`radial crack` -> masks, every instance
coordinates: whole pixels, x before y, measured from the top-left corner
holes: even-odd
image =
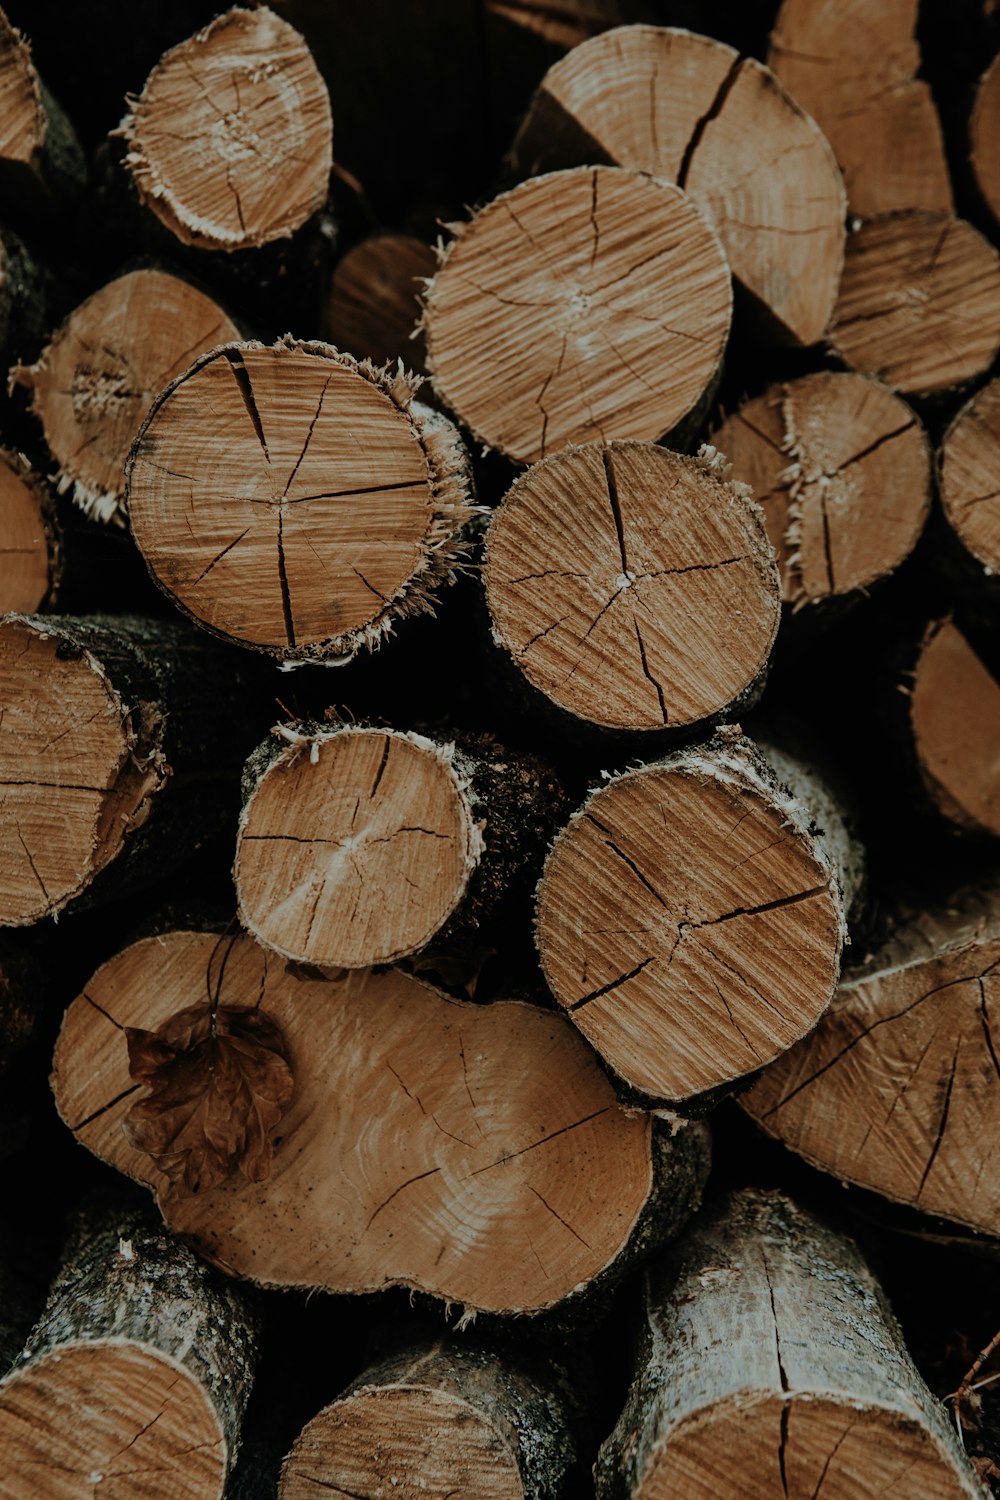
[[[640,973],[654,961],[656,955],[650,955],[631,970],[622,974],[602,987],[585,995],[567,1007],[571,1011],[575,1011],[594,1000],[604,996],[625,984]]]
[[[248,370],[239,351],[227,348],[223,353],[229,365],[266,460],[270,463],[270,459],[262,422],[253,392]]]
[[[676,176],[676,183],[679,188],[684,189],[696,151],[710,122],[718,117],[735,82],[742,66],[742,59],[737,55],[722,81],[709,107],[697,121],[685,148]]]

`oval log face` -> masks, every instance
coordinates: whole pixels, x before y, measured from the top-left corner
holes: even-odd
[[[259,1005],[283,1030],[295,1078],[295,1099],[274,1134],[274,1159],[266,1181],[251,1184],[238,1175],[199,1196],[177,1197],[146,1155],[127,1144],[121,1121],[141,1092],[130,1078],[124,1026],[154,1029],[176,1011],[206,998],[206,975],[220,944],[215,935],[176,932],[138,942],[104,965],[67,1013],[56,1054],[54,1080],[58,1109],[80,1141],[109,1163],[155,1189],[167,1224],[226,1270],[264,1284],[359,1292],[401,1283],[480,1310],[528,1311],[550,1306],[599,1274],[621,1252],[652,1189],[651,1120],[622,1111],[595,1056],[563,1017],[516,1001],[484,1007],[453,1001],[403,972],[356,972],[339,979],[309,978],[245,938],[237,938],[227,959],[220,999],[224,1005]]]

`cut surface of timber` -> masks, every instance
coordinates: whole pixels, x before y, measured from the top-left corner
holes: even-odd
[[[187,1248],[175,1242],[148,1216],[134,1212],[87,1218],[78,1225],[43,1312],[16,1366],[0,1384],[0,1447],[4,1456],[0,1487],[2,1500],[77,1500],[91,1494],[113,1500],[211,1500],[222,1495],[254,1373],[257,1331],[238,1291],[222,1285]]]
[[[415,380],[401,371],[392,375],[324,344],[286,341],[271,347],[250,343],[225,345],[203,356],[156,400],[134,444],[126,472],[129,524],[156,582],[186,613],[218,635],[292,661],[351,655],[382,640],[400,619],[429,608],[435,589],[452,580],[465,550],[459,531],[473,514],[465,452],[451,423],[412,401]]]
[[[1000,255],[970,223],[946,214],[916,210],[875,216],[848,235],[843,275],[829,335],[834,349],[850,367],[880,378],[891,387],[920,397],[945,392],[986,372],[1000,348]]]
[[[790,98],[768,68],[707,37],[672,28],[629,26],[608,31],[578,46],[548,70],[512,149],[519,174],[601,160],[650,174],[683,187],[717,230],[735,279],[765,313],[780,339],[810,346],[823,336],[835,301],[843,258],[845,200],[842,180],[829,144],[813,120]]]
[[[945,433],[939,454],[940,494],[945,516],[965,547],[991,572],[1000,572],[1000,380],[994,380],[980,390],[958,413]]]
[[[85,160],[71,123],[48,92],[34,68],[29,41],[11,25],[5,14],[0,10],[0,183],[3,189],[5,222],[18,206],[33,215],[52,207],[55,199],[75,198],[84,187]]]
[[[623,1254],[646,1206],[654,1200],[659,1233],[675,1230],[698,1201],[707,1151],[700,1125],[686,1125],[665,1143],[667,1155],[654,1174],[652,1120],[622,1110],[596,1057],[559,1014],[509,1000],[482,1006],[452,1000],[400,971],[352,971],[334,979],[315,978],[241,936],[230,951],[219,996],[224,1005],[258,1006],[282,1028],[295,1078],[295,1096],[279,1127],[269,1177],[258,1184],[236,1177],[194,1197],[177,1196],[146,1154],[127,1142],[121,1123],[139,1089],[130,1079],[124,1025],[153,1029],[176,1011],[204,997],[216,936],[177,931],[132,945],[100,969],[67,1013],[56,1051],[53,1084],[60,1113],[82,1143],[111,1164],[155,1189],[167,1224],[228,1271],[263,1284],[358,1292],[401,1283],[480,1310],[531,1311],[550,1306],[594,1280]]]
[[[50,499],[42,482],[11,452],[0,448],[0,614],[11,612],[32,613],[50,599],[58,583],[59,555]]]
[[[815,119],[829,141],[843,173],[850,211],[863,217],[893,210],[915,208],[951,212],[953,201],[941,127],[929,85],[916,77],[922,63],[916,39],[918,0],[887,0],[875,7],[862,0],[816,4],[814,0],[783,0],[770,40],[769,65],[795,100]]]
[[[770,1066],[740,1103],[767,1132],[835,1177],[993,1235],[1000,1236],[1000,1163],[993,1147],[1000,1124],[1000,891],[995,882],[950,902],[946,908],[912,917],[881,949],[845,975],[830,1008],[814,1032]]]
[[[958,627],[949,619],[932,623],[926,630],[914,674],[910,700],[910,724],[920,773],[926,788],[938,810],[962,829],[1000,835],[1000,686]]]
[[[380,363],[401,358],[408,367],[423,369],[424,355],[422,334],[413,338],[421,313],[420,293],[424,282],[433,276],[438,263],[434,247],[410,234],[382,233],[367,238],[347,252],[335,266],[320,316],[321,336],[337,347]]]
[[[749,484],[763,508],[767,532],[780,560],[783,597],[794,605],[804,605],[867,587],[893,571],[912,551],[923,528],[931,504],[931,458],[926,436],[914,413],[904,402],[874,380],[852,373],[823,372],[774,386],[736,411],[712,434],[711,441],[732,463],[732,478]]]
[[[1000,58],[995,58],[980,80],[969,122],[971,162],[979,190],[995,220],[1000,224],[1000,168],[995,145],[1000,127]]]
[[[184,245],[227,251],[255,247],[290,236],[326,202],[332,159],[332,123],[329,94],[303,37],[266,6],[253,10],[233,8],[162,57],[120,129],[130,147],[125,161],[141,200]]]
[[[646,442],[592,443],[551,455],[520,476],[491,521],[482,576],[495,639],[535,687],[573,716],[615,730],[652,730],[690,723],[711,716],[746,695],[762,676],[781,619],[779,581],[757,508],[744,490],[713,471],[709,458],[690,459]]]
[[[300,1433],[283,1466],[278,1500],[319,1500],[324,1493],[380,1497],[389,1493],[401,1500],[442,1500],[457,1493],[469,1500],[556,1500],[563,1492],[576,1451],[566,1409],[573,1404],[557,1375],[523,1370],[492,1351],[462,1342],[423,1344],[374,1364],[356,1379],[341,1398],[322,1409]]]
[[[778,1195],[745,1189],[698,1223],[678,1254],[650,1269],[645,1282],[634,1380],[617,1428],[602,1447],[596,1470],[598,1500],[772,1500],[776,1496],[838,1500],[983,1500],[984,1493],[940,1403],[923,1384],[881,1290],[854,1245]]]
[[[703,748],[682,752],[614,778],[592,795],[555,840],[538,891],[536,938],[543,971],[557,1000],[614,1071],[632,1087],[656,1099],[681,1100],[736,1078],[771,1060],[812,1028],[828,1004],[837,982],[847,907],[858,885],[857,855],[829,798],[808,775],[781,758],[780,782],[748,740],[729,728]],[[782,784],[796,777],[798,796]]]
[[[672,431],[701,403],[717,378],[731,322],[730,274],[717,238],[684,192],[636,172],[601,166],[539,176],[494,199],[458,230],[427,293],[424,321],[428,363],[437,395],[482,441],[518,462],[532,462],[566,443],[615,438],[659,439]]]
[[[154,398],[208,348],[240,338],[239,330],[211,298],[184,281],[159,270],[147,269],[127,273],[98,290],[73,312],[33,366],[17,368],[13,379],[31,390],[33,408],[42,425],[48,447],[59,469],[60,490],[69,489],[82,510],[102,520],[121,519],[125,462],[137,432]]]

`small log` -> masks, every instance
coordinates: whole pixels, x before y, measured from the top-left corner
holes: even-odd
[[[768,64],[794,99],[813,117],[830,142],[844,178],[850,212],[863,217],[912,207],[951,213],[953,201],[941,125],[929,84],[916,76],[922,64],[916,36],[918,0],[888,0],[875,7],[858,0],[836,6],[817,6],[813,0],[783,0],[770,39]]]
[[[736,282],[744,289],[767,330],[782,341],[808,346],[822,338],[835,302],[843,259],[845,202],[843,185],[831,148],[813,120],[800,109],[767,67],[718,41],[683,30],[639,25],[610,30],[576,47],[546,73],[513,146],[512,159],[519,176],[584,163],[609,162],[654,176],[682,187],[717,230]]]
[[[71,123],[39,77],[33,62],[30,43],[0,10],[0,186],[7,216],[19,210],[29,222],[48,218],[71,207],[83,190],[86,174],[84,155]]]
[[[685,1500],[769,1500],[778,1495],[847,1497],[870,1500],[890,1493],[902,1500],[982,1500],[983,1492],[941,1406],[921,1380],[884,1295],[854,1244],[777,1194],[748,1190],[733,1195],[696,1227],[675,1258],[652,1268],[645,1282],[634,1381],[620,1421],[602,1448],[596,1471],[598,1500],[653,1500],[654,1496],[683,1496]]]
[[[910,729],[921,780],[937,811],[963,831],[1000,835],[1000,778],[996,754],[1000,733],[1000,684],[951,618],[932,622],[924,634],[913,673],[909,702]]]
[[[538,889],[536,939],[543,972],[559,1004],[619,1077],[633,1089],[656,1100],[681,1101],[729,1082],[769,1062],[817,1024],[836,987],[848,912],[860,886],[861,859],[828,792],[808,771],[771,751],[774,768],[738,729],[725,728],[711,742],[614,777],[593,793],[555,840]]]
[[[320,337],[357,357],[381,363],[402,359],[406,366],[422,373],[425,362],[423,336],[416,328],[421,316],[420,285],[433,276],[438,262],[434,247],[410,234],[382,233],[370,236],[348,251],[334,268],[320,314]]]
[[[938,455],[940,497],[946,519],[965,548],[981,562],[988,574],[1000,573],[1000,380],[994,380],[978,391],[953,419],[942,440]]]
[[[698,1122],[677,1122],[675,1133],[619,1106],[597,1058],[560,1015],[512,1000],[481,1006],[453,1000],[400,970],[345,972],[333,979],[285,963],[243,936],[230,949],[219,991],[222,1004],[258,1005],[282,1030],[295,1077],[295,1098],[277,1129],[269,1177],[256,1183],[237,1176],[194,1196],[179,1196],[148,1155],[128,1143],[121,1124],[141,1087],[130,1079],[123,1025],[154,1029],[175,1012],[205,998],[207,976],[216,977],[218,941],[212,934],[177,931],[133,944],[100,969],[67,1012],[55,1053],[53,1083],[58,1110],[79,1140],[98,1156],[154,1189],[168,1225],[229,1272],[266,1285],[360,1292],[401,1284],[479,1311],[538,1312],[620,1275],[642,1250],[679,1229],[698,1202],[708,1165],[706,1128]]]
[[[129,618],[7,615],[0,623],[0,700],[6,709],[0,721],[0,926],[21,926],[58,914],[72,901],[105,899],[180,862],[216,831],[222,808],[217,782],[228,760],[236,760],[241,731],[224,721],[230,706],[219,702],[217,657],[195,633],[180,625]]]
[[[424,948],[436,936],[444,946],[457,939],[485,939],[497,914],[533,887],[555,829],[570,808],[552,770],[537,758],[513,753],[486,736],[457,743],[379,727],[281,725],[251,758],[246,769],[234,874],[243,924],[260,942],[291,959],[324,967],[360,968],[394,961]]]
[[[16,453],[0,448],[0,559],[0,614],[15,612],[30,614],[53,603],[58,592],[62,572],[61,539],[52,497],[44,480]]]
[[[126,469],[127,503],[132,532],[156,583],[190,618],[221,637],[291,662],[349,658],[384,641],[401,618],[432,610],[435,592],[453,580],[467,549],[460,532],[476,512],[470,498],[471,477],[464,448],[451,422],[412,401],[416,380],[403,371],[391,374],[322,343],[284,341],[270,348],[257,343],[227,344],[203,356],[157,398],[134,444]]]
[[[851,373],[823,372],[775,385],[728,416],[711,436],[711,442],[731,461],[733,478],[747,482],[763,507],[766,529],[780,561],[783,599],[797,608],[866,589],[891,573],[911,553],[923,529],[931,504],[931,461],[927,438],[917,417],[905,403],[874,380]]]
[[[132,1210],[82,1215],[68,1243],[46,1305],[15,1367],[0,1383],[0,1448],[5,1456],[0,1493],[7,1500],[30,1495],[40,1500],[65,1500],[86,1494],[167,1495],[202,1500],[222,1496],[227,1471],[237,1450],[243,1413],[254,1376],[257,1338],[255,1320],[241,1294],[204,1268],[189,1249],[167,1236],[148,1213]]]
[[[424,320],[428,366],[437,396],[484,443],[518,462],[532,462],[567,443],[610,438],[660,439],[673,432],[688,418],[695,424],[719,377],[732,314],[730,276],[718,239],[687,196],[677,188],[631,171],[599,166],[536,177],[485,205],[467,225],[449,226],[457,232],[427,293]]]
[[[574,718],[617,731],[659,731],[745,708],[758,696],[780,619],[779,581],[758,510],[745,486],[730,484],[710,450],[690,459],[645,442],[591,443],[554,453],[519,477],[492,518],[486,542],[483,581],[495,641],[538,693]]]
[[[1000,350],[1000,255],[970,223],[946,214],[915,210],[873,217],[849,234],[839,295],[830,327],[831,346],[849,367],[877,377],[902,393],[927,397],[949,392],[986,372]]]
[[[996,880],[960,893],[941,908],[909,915],[886,942],[843,978],[833,1002],[814,1032],[771,1065],[740,1103],[767,1132],[823,1170],[889,1198],[1000,1237],[1000,1163],[992,1146],[1000,1126],[1000,1030],[994,1039],[990,1022],[1000,1003],[1000,885]]]
[[[59,469],[59,492],[69,490],[82,511],[103,521],[123,522],[124,463],[153,398],[209,348],[241,337],[239,329],[210,297],[185,281],[154,268],[129,272],[104,286],[76,308],[47,345],[35,365],[15,369],[11,380],[31,391],[32,407],[42,426],[47,446]]]
[[[1000,57],[996,57],[986,70],[978,85],[969,120],[970,157],[976,185],[995,222],[1000,223],[1000,165],[997,161],[994,145],[1000,125]]]
[[[278,1500],[318,1500],[324,1493],[378,1495],[389,1485],[398,1500],[437,1500],[458,1493],[468,1500],[554,1500],[567,1493],[577,1455],[579,1397],[567,1375],[538,1360],[532,1368],[477,1342],[441,1339],[421,1343],[371,1363],[337,1400],[321,1409],[300,1434],[283,1464]]]
[[[251,249],[291,236],[326,203],[332,159],[332,122],[328,92],[303,37],[265,5],[252,10],[235,7],[165,54],[149,76],[142,93],[119,128],[129,150],[124,162],[142,202],[183,245],[227,252]]]

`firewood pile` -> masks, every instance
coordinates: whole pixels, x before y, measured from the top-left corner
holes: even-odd
[[[217,13],[208,2],[10,0],[0,24],[0,864],[0,1500],[577,1500],[958,1500],[1000,1491],[1000,367],[1000,12],[993,0],[702,0],[443,0],[431,6],[284,0]]]

